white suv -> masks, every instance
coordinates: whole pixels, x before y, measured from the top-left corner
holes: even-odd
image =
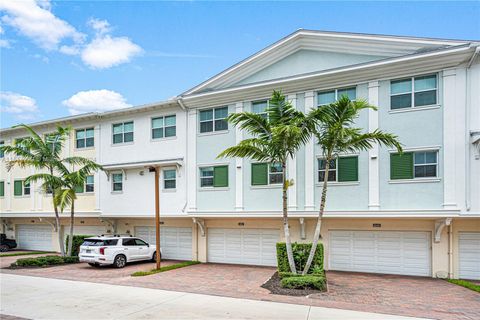
[[[150,245],[141,239],[130,236],[121,236],[117,235],[109,236],[103,235],[101,236],[88,238],[84,239],[84,243],[80,247],[79,258],[80,262],[87,262],[90,266],[113,265],[118,268],[122,268],[129,262],[147,260],[156,260],[156,247]]]

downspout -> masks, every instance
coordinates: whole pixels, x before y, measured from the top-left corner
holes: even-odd
[[[452,236],[453,229],[452,224],[453,226],[453,220],[448,227],[449,228],[448,231],[448,278],[451,279],[453,278],[453,234]]]

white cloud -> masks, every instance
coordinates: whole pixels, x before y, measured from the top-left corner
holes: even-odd
[[[87,22],[87,26],[88,25],[98,33],[100,34],[104,34],[110,32],[111,30],[111,28],[109,22],[105,20],[95,19],[97,18],[92,18]]]
[[[68,99],[65,100],[61,103],[69,109],[70,114],[74,115],[82,113],[93,112],[100,112],[119,109],[132,106],[127,103],[125,98],[120,94],[114,91],[103,89],[101,90],[97,90],[81,91],[75,94]]]
[[[81,55],[82,60],[85,64],[94,69],[101,69],[108,68],[128,62],[135,56],[140,54],[143,52],[142,48],[135,44],[129,39],[125,37],[112,37],[108,35],[96,37],[91,43],[89,43],[82,52]]]
[[[9,41],[4,39],[0,39],[0,48],[10,48],[11,46],[10,42]]]
[[[29,120],[34,118],[36,113],[39,111],[35,99],[14,92],[2,91],[0,94],[0,108],[1,112],[10,113],[14,115],[18,119],[25,120]]]
[[[18,1],[4,0],[0,0],[0,9],[7,13],[1,18],[4,23],[13,27],[22,34],[28,37],[39,46],[47,50],[56,50],[59,44],[66,39],[70,39],[75,43],[81,43],[85,36],[65,21],[55,16],[51,11],[51,6],[49,1],[45,0],[40,1],[30,0]]]

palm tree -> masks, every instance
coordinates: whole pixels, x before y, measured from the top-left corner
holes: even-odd
[[[245,130],[251,137],[242,141],[237,145],[229,148],[220,153],[218,157],[236,157],[247,158],[262,162],[280,165],[283,171],[282,202],[283,223],[288,260],[290,268],[292,273],[296,273],[296,269],[292,249],[290,237],[287,207],[287,191],[289,186],[294,182],[286,178],[286,164],[288,158],[293,158],[300,147],[306,143],[311,136],[311,132],[313,127],[302,112],[297,111],[290,102],[286,101],[285,97],[280,91],[274,91],[268,107],[266,117],[250,112],[244,112],[232,114],[228,116],[227,120],[242,130]]]
[[[65,208],[70,207],[70,215],[69,238],[67,252],[67,256],[71,256],[73,244],[74,219],[76,194],[78,186],[82,188],[85,184],[87,177],[98,170],[103,170],[102,167],[93,161],[82,157],[68,157],[56,163],[56,169],[59,173],[59,176],[41,173],[32,175],[27,178],[26,181],[44,181],[44,187],[48,187],[52,182],[59,187],[55,191],[54,204],[63,212]],[[69,167],[74,167],[77,166],[82,166],[79,170],[73,171],[69,170]]]
[[[0,147],[4,153],[13,155],[14,159],[7,162],[7,170],[11,170],[14,166],[18,166],[22,168],[33,167],[39,171],[46,170],[52,177],[55,174],[56,166],[59,161],[65,140],[69,137],[70,128],[57,127],[56,131],[51,134],[47,135],[43,138],[30,127],[23,124],[14,127],[20,127],[25,129],[31,136],[22,139],[13,145],[7,145]],[[58,235],[61,254],[64,255],[64,249],[62,243],[62,236],[59,231],[60,227],[60,220],[58,212],[58,207],[53,199],[52,201],[55,214],[55,221],[54,228]],[[56,198],[55,197],[55,191],[60,185],[58,179],[50,179],[45,185],[45,190],[52,190],[52,199]]]
[[[306,264],[302,274],[305,275],[309,271],[318,243],[320,237],[321,225],[325,207],[326,201],[328,182],[328,174],[331,162],[337,158],[339,154],[346,153],[351,153],[370,150],[375,143],[389,147],[393,147],[402,153],[402,148],[397,136],[377,129],[372,132],[367,133],[363,133],[361,128],[354,128],[354,122],[358,117],[360,112],[365,109],[371,109],[376,111],[377,107],[371,105],[364,100],[351,101],[348,97],[344,95],[338,101],[313,110],[306,116],[314,121],[318,124],[313,132],[321,148],[325,164],[325,168],[319,212],[311,250]]]

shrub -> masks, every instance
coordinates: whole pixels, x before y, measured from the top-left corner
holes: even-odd
[[[44,267],[48,266],[65,264],[70,263],[74,263],[78,262],[78,257],[65,257],[50,255],[52,256],[45,256],[33,258],[27,258],[19,259],[15,262],[11,264],[11,267],[27,267],[31,266],[36,267]]]
[[[304,268],[310,252],[312,244],[310,243],[292,243],[292,249],[294,258],[297,271],[302,271]],[[284,242],[277,243],[277,262],[280,278],[282,273],[290,273],[290,269],[288,261],[286,249],[286,245]],[[324,253],[323,244],[318,243],[316,251],[310,268],[308,274],[314,274],[323,275],[323,267]]]
[[[325,290],[326,286],[325,278],[323,276],[311,275],[306,275],[304,276],[296,276],[286,277],[281,280],[281,286],[285,288],[294,289],[310,289]]]
[[[94,236],[91,235],[73,235],[72,257],[73,256],[78,256],[80,249],[80,247],[83,243],[85,238],[89,238]],[[69,239],[69,235],[67,235],[65,242],[65,252],[67,252],[68,248]]]

